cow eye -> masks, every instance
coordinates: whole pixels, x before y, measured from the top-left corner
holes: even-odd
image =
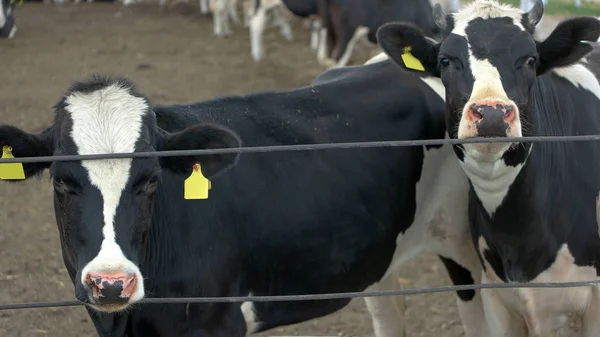
[[[142,190],[142,192],[146,194],[150,194],[154,192],[156,189],[158,180],[158,176],[154,175],[156,176],[153,176],[147,181]]]
[[[53,183],[55,191],[61,194],[68,193],[66,192],[71,193],[71,191],[67,185],[64,180],[58,177],[53,177]]]
[[[442,69],[448,67],[450,64],[450,60],[447,58],[440,58],[439,63],[439,64]]]
[[[534,67],[536,65],[537,61],[538,60],[534,57],[529,57],[526,61],[526,65],[530,67]]]

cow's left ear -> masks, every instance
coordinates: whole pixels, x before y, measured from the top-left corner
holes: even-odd
[[[220,125],[210,124],[197,124],[187,128],[180,132],[169,134],[165,136],[159,149],[164,151],[183,150],[228,148],[237,148],[241,147],[241,141],[238,135],[233,131]],[[227,153],[225,154],[217,154],[193,156],[186,156],[164,157],[160,158],[161,167],[182,174],[191,174],[194,163],[200,163],[203,175],[208,178],[212,177],[235,164],[240,153]]]
[[[393,22],[382,25],[377,32],[377,39],[379,44],[389,57],[402,67],[408,69],[423,71],[429,75],[438,77],[440,76],[439,69],[437,65],[437,58],[439,50],[439,45],[426,38],[421,29],[410,23],[402,23]],[[407,51],[410,52],[407,58]]]
[[[546,40],[537,43],[539,62],[536,74],[540,75],[554,68],[573,64],[593,50],[593,46],[589,42],[597,42],[600,35],[600,21],[592,17],[581,17],[568,19],[559,23]]]

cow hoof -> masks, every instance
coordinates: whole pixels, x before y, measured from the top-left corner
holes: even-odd
[[[254,61],[258,63],[259,62],[263,60],[264,56],[262,53],[252,53],[252,57]]]

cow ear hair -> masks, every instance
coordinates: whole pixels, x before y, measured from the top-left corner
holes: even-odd
[[[161,143],[160,150],[168,151],[181,150],[209,149],[228,148],[240,148],[242,143],[238,135],[233,131],[225,127],[219,125],[207,123],[202,123],[193,125],[179,132],[164,135],[164,138]],[[191,174],[194,164],[199,163],[204,176],[208,178],[213,177],[223,172],[237,163],[239,153],[225,153],[221,154],[214,154],[190,156],[160,157],[161,167],[180,174]]]
[[[548,37],[542,42],[537,42],[537,46],[539,58],[539,63],[537,69],[537,74],[540,75],[554,68],[559,67],[567,66],[576,62],[589,53],[595,48],[592,44],[597,43],[600,33],[600,20],[590,17],[578,17],[568,19],[560,22]]]
[[[16,158],[29,157],[52,156],[53,152],[52,148],[53,142],[52,136],[53,127],[51,126],[39,134],[26,132],[14,126],[8,125],[0,125],[0,152],[6,146],[11,148],[10,153]],[[40,176],[42,172],[50,166],[52,162],[40,162],[38,163],[22,163],[25,180],[35,176]],[[19,182],[24,179],[8,179],[5,181],[14,182]]]
[[[423,34],[422,30],[413,24],[404,22],[391,22],[383,25],[377,30],[377,39],[379,44],[389,57],[404,69],[411,69],[423,71],[428,75],[440,77],[439,68],[437,65],[437,57],[439,50],[439,44],[429,39]],[[415,58],[423,68],[417,69],[408,62],[413,63]],[[402,56],[408,51],[413,55],[410,59]]]

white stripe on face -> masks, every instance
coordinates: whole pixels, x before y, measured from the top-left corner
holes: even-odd
[[[102,89],[89,93],[74,92],[65,101],[67,105],[65,109],[69,112],[73,122],[71,136],[80,155],[105,153],[134,152],[136,143],[140,137],[142,128],[142,119],[149,107],[145,100],[131,95],[128,90],[113,84]],[[87,171],[91,184],[99,189],[103,200],[103,211],[104,223],[102,231],[103,239],[99,253],[82,271],[81,282],[85,285],[85,276],[90,272],[121,270],[127,272],[136,274],[138,280],[144,280],[136,265],[126,258],[116,241],[114,218],[123,191],[129,178],[132,159],[128,159],[82,161],[82,165]],[[135,294],[131,298],[132,302],[143,298],[144,294],[143,285],[140,281]]]

